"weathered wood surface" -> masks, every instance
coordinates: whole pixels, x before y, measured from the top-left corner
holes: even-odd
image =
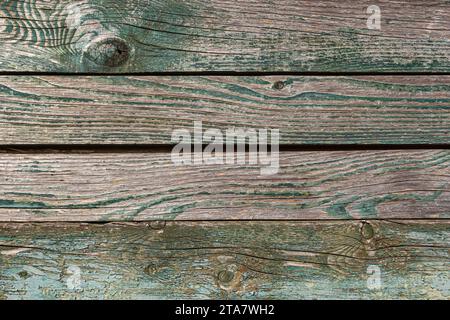
[[[0,224],[0,297],[6,299],[117,299],[240,298],[255,299],[266,298],[286,299],[319,298],[326,299],[391,298],[450,299],[449,278],[449,221],[402,221],[290,222],[176,222],[145,224]],[[375,280],[378,274],[380,280],[380,287]]]
[[[324,1],[214,0],[166,0],[162,1],[140,0],[79,0],[7,0],[0,3],[0,44],[2,48],[0,71],[118,72],[187,71],[256,71],[413,71],[417,72],[450,71],[450,4],[444,0],[425,3],[420,0],[383,1],[355,0]],[[367,25],[368,7],[375,4],[381,9],[381,30],[370,30]]]
[[[271,176],[261,175],[260,165],[208,165],[174,166],[169,153],[97,153],[75,154],[0,154],[0,221],[139,221],[161,219],[201,220],[218,219],[308,219],[429,218],[450,218],[450,150],[387,150],[378,151],[280,152],[280,168],[278,174]]]
[[[280,129],[280,144],[435,144],[450,143],[450,76],[401,76],[309,77],[274,76],[262,77],[228,77],[222,76],[200,77],[167,76],[159,77],[91,77],[45,76],[28,77],[2,76],[0,80],[0,144],[170,144],[173,130],[183,128],[193,130],[194,120],[202,121],[204,129],[213,128],[224,130],[230,127]]]

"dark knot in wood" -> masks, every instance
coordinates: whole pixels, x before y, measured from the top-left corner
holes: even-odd
[[[222,283],[227,283],[231,282],[234,278],[234,273],[230,271],[226,270],[222,270],[224,271],[220,271],[217,276],[218,280]]]
[[[360,230],[361,234],[364,239],[369,240],[373,238],[374,236],[374,230],[372,226],[367,222],[362,222],[361,228]]]
[[[162,220],[157,220],[150,222],[148,225],[149,228],[156,230],[161,230],[165,228],[166,226],[166,221]]]
[[[86,58],[98,65],[101,65],[111,67],[117,67],[125,63],[129,59],[130,53],[130,48],[127,43],[123,40],[119,38],[111,37],[106,37],[108,38],[95,39],[90,43],[86,49],[85,54]]]
[[[282,81],[278,81],[274,83],[273,88],[277,90],[281,90],[285,87],[285,83]]]

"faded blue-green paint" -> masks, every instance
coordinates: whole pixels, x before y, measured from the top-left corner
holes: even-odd
[[[0,296],[4,299],[181,299],[202,298],[221,299],[362,299],[446,299],[450,297],[449,282],[448,221],[420,221],[396,220],[389,222],[378,221],[362,222],[353,221],[333,222],[242,222],[170,222],[157,228],[142,224],[77,225],[73,224],[0,224]],[[372,287],[367,284],[371,274],[368,268],[376,266],[380,272],[380,287]]]

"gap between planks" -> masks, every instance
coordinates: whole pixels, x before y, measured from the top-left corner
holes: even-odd
[[[119,154],[124,153],[153,153],[168,154],[172,152],[174,146],[170,145],[0,145],[0,154],[77,154],[90,153],[94,154],[101,153],[115,153]],[[428,144],[426,145],[416,144],[414,145],[279,145],[279,152],[296,152],[300,153],[313,151],[318,153],[334,151],[386,151],[390,150],[394,151],[409,150],[446,150],[450,149],[450,144]],[[248,154],[250,144],[245,144],[245,153]],[[270,152],[272,146],[268,145],[268,151]],[[202,151],[208,145],[202,145]]]
[[[75,73],[69,72],[53,72],[49,71],[41,72],[17,71],[0,71],[0,76],[28,76],[32,77],[47,76],[70,77],[108,77],[112,76],[121,77],[139,76],[146,77],[164,77],[168,76],[187,77],[206,77],[210,76],[231,77],[258,77],[281,76],[304,77],[347,77],[370,76],[384,76],[388,77],[415,76],[450,76],[450,72],[429,71],[417,72],[402,71],[396,72],[379,72],[375,70],[370,72],[349,72],[345,71],[339,72],[306,72],[273,71],[269,72],[259,71],[255,72],[211,71],[177,72],[178,71],[160,72],[130,72],[116,73],[112,72],[104,73],[94,72],[96,73],[86,72],[87,73],[79,72]]]

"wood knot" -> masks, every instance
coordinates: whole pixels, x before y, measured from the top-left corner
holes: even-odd
[[[155,230],[160,230],[164,229],[166,225],[166,221],[161,220],[155,220],[157,221],[153,221],[148,224],[148,227]]]
[[[29,278],[31,275],[26,271],[20,271],[18,274],[20,278],[25,279]]]
[[[154,274],[159,271],[157,270],[159,269],[156,265],[152,264],[147,265],[144,269],[144,272],[149,275],[153,275]]]
[[[274,83],[273,88],[277,90],[281,90],[285,87],[285,83],[282,81],[278,81]]]
[[[218,273],[217,277],[220,283],[227,284],[231,282],[234,278],[234,273],[231,271],[227,270],[223,270]]]
[[[369,240],[373,238],[374,236],[374,230],[372,226],[367,222],[362,222],[361,226],[360,231],[361,234],[364,239]]]
[[[149,259],[143,269],[144,273],[148,275],[153,275],[158,273],[170,267],[171,266],[167,263],[171,263],[166,260],[167,259],[154,257]]]
[[[99,37],[90,42],[87,47],[85,51],[85,55],[87,59],[99,65],[111,67],[117,67],[125,63],[129,59],[130,53],[130,48],[126,42],[122,39],[115,37],[107,37],[105,38]]]
[[[219,288],[228,292],[239,292],[243,290],[243,276],[244,268],[238,266],[234,264],[230,264],[217,273],[217,284]]]

